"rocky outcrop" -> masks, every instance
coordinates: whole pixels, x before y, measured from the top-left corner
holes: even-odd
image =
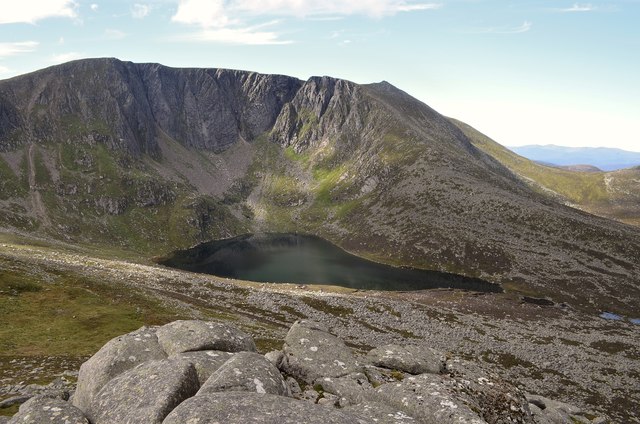
[[[271,352],[265,356],[256,353],[252,338],[238,329],[221,323],[200,321],[177,321],[161,327],[143,328],[112,340],[82,366],[73,405],[59,397],[37,396],[24,404],[10,423],[84,423],[101,424],[154,423],[158,424],[199,423],[342,423],[464,423],[475,424],[522,423],[605,422],[601,419],[589,421],[586,413],[572,406],[532,395],[527,399],[519,389],[485,369],[472,363],[448,361],[426,346],[385,346],[372,350],[365,358],[354,352],[324,326],[316,322],[304,320],[294,323],[286,337],[282,351]]]
[[[4,81],[0,86],[0,151],[13,149],[22,144],[37,142],[66,141],[90,144],[101,143],[115,149],[124,149],[133,154],[148,153],[154,155],[159,152],[158,141],[163,137],[169,137],[189,147],[211,150],[222,150],[241,139],[252,140],[272,127],[283,105],[291,100],[301,85],[301,81],[291,77],[221,69],[176,69],[154,64],[136,64],[108,58],[75,61]]]
[[[73,398],[73,405],[88,413],[91,411],[91,402],[105,384],[126,371],[146,361],[164,359],[167,355],[158,343],[155,329],[143,327],[137,331],[112,339],[93,356],[80,367],[77,389]]]
[[[280,364],[283,370],[297,379],[309,384],[322,377],[340,377],[361,370],[361,365],[351,351],[344,342],[328,332],[327,328],[317,322],[302,320],[295,323],[288,332],[283,349],[284,356]]]
[[[78,409],[65,400],[58,398],[52,398],[47,396],[39,395],[32,398],[20,406],[19,412],[8,422],[11,424],[40,424],[44,423],[57,424],[90,424],[83,412]]]

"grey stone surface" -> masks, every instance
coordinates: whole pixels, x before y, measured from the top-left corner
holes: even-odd
[[[418,376],[410,376],[400,382],[386,384],[379,387],[369,395],[369,402],[385,404],[415,418],[420,422],[444,424],[483,424],[487,422],[479,416],[461,401],[453,396],[447,386],[446,376],[431,374],[423,374]]]
[[[443,380],[446,390],[475,411],[481,411],[482,417],[490,423],[513,422],[532,423],[532,417],[524,393],[512,384],[496,375],[491,369],[479,362],[471,362],[458,359],[447,363],[448,378]]]
[[[107,343],[95,354],[91,358],[81,365],[78,377],[77,388],[72,400],[73,405],[84,411],[89,409],[93,398],[104,385],[118,375],[146,361],[166,358],[166,354],[159,345],[153,328],[142,327],[136,331],[114,338]]]
[[[184,400],[194,395],[199,387],[198,377],[194,366],[187,360],[168,360],[150,361],[135,368],[113,379],[97,394],[92,403],[89,418],[96,424],[114,424],[161,423],[168,413]]]
[[[88,420],[85,416],[82,411],[75,407],[69,402],[59,399],[52,398],[44,396],[35,396],[20,406],[18,413],[9,420],[9,424],[89,424]]]
[[[443,359],[440,354],[425,346],[418,346],[414,345],[404,346],[390,344],[384,346],[378,347],[372,350],[367,354],[367,358],[373,365],[389,369],[402,371],[413,374],[432,373],[439,373],[443,371],[444,367]]]
[[[163,424],[245,424],[249,423],[264,424],[363,424],[369,422],[347,413],[291,398],[266,394],[230,392],[200,394],[185,401],[167,416]]]
[[[290,396],[291,394],[287,384],[277,368],[262,355],[251,352],[241,352],[236,354],[219,368],[205,383],[197,394],[228,391],[241,391],[273,394],[283,396]]]
[[[279,350],[275,350],[277,351],[271,351],[265,354],[265,358],[275,365],[277,367],[279,367],[284,357],[284,353]]]
[[[362,367],[351,351],[342,340],[329,333],[325,327],[313,321],[301,320],[294,323],[287,334],[283,350],[285,355],[282,361],[281,369],[300,380],[310,383],[321,377],[337,377],[360,371]]]
[[[404,423],[415,424],[420,422],[402,410],[385,404],[368,402],[364,402],[356,405],[351,405],[344,407],[344,411],[360,417],[363,419],[380,424],[406,424]]]
[[[323,391],[333,394],[342,399],[340,405],[344,406],[348,404],[356,404],[364,401],[366,397],[366,392],[373,389],[365,374],[361,373],[354,373],[343,377],[324,377],[317,379],[314,383],[314,387],[321,387]]]
[[[526,397],[529,403],[529,407],[532,413],[535,424],[553,424],[576,423],[605,423],[609,421],[604,417],[593,417],[594,414],[588,413],[581,408],[566,403],[553,400],[542,396],[527,394]]]
[[[168,358],[170,359],[183,360],[193,364],[198,376],[199,384],[202,386],[216,370],[217,370],[228,360],[232,357],[235,353],[218,351],[211,351],[186,352],[177,354]]]
[[[211,321],[189,320],[179,320],[165,325],[157,329],[157,335],[159,343],[168,355],[191,351],[210,350],[216,350],[229,352],[250,351],[256,351],[255,343],[249,335],[232,326],[225,324]]]

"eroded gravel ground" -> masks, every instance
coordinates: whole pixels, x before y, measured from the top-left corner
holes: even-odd
[[[247,283],[115,260],[108,260],[34,247],[0,244],[0,256],[37,268],[67,270],[98,278],[106,284],[119,283],[158,298],[164,303],[193,318],[203,318],[206,311],[212,311],[220,319],[229,319],[262,341],[262,349],[279,348],[275,341],[283,339],[290,324],[298,318],[310,318],[328,324],[334,333],[362,351],[386,343],[424,343],[450,355],[491,363],[501,375],[527,391],[607,414],[617,423],[640,423],[640,326],[626,321],[611,321],[574,311],[571,307],[541,306],[525,303],[515,294],[483,294],[446,290],[406,293],[361,292],[330,287]],[[26,367],[23,374],[2,375],[0,379],[5,387],[27,380],[35,367]]]

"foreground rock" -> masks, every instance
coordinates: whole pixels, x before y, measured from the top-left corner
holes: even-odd
[[[164,359],[168,356],[158,343],[155,329],[144,327],[138,330],[115,338],[110,341],[80,367],[77,388],[73,398],[73,405],[84,411],[90,411],[91,401],[104,385],[112,379],[137,365],[150,360]]]
[[[420,346],[409,346],[387,345],[373,349],[368,353],[367,357],[373,365],[402,371],[413,374],[432,373],[440,373],[443,369],[444,364],[440,356],[428,348]]]
[[[144,328],[112,340],[82,366],[74,405],[60,398],[52,399],[39,396],[25,403],[11,423],[167,424],[262,423],[356,424],[361,423],[400,424],[406,423],[471,424],[535,423],[542,424],[571,422],[604,423],[602,419],[588,420],[588,415],[570,405],[531,395],[527,398],[518,388],[496,376],[483,365],[455,360],[443,361],[441,354],[423,346],[388,345],[373,349],[366,357],[359,356],[321,324],[305,320],[294,323],[287,335],[282,351],[274,351],[264,356],[255,352],[255,344],[251,337],[239,330],[224,324],[200,321],[179,321],[156,328]]]
[[[198,376],[193,365],[189,362],[169,360],[147,362],[115,378],[105,385],[92,401],[90,418],[93,422],[109,424],[141,423],[160,424],[167,415],[184,400],[194,395],[199,388]]]
[[[338,377],[360,371],[362,366],[344,342],[328,332],[326,328],[320,324],[312,321],[303,320],[295,322],[285,337],[284,356],[281,362],[281,366],[284,371],[296,378],[309,384],[322,377]]]
[[[215,350],[229,352],[252,351],[256,351],[255,343],[249,335],[231,326],[222,323],[193,320],[176,321],[159,328],[157,332],[158,341],[166,353],[170,355],[184,352],[208,350]]]
[[[68,402],[61,399],[42,396],[35,396],[20,406],[19,412],[8,422],[11,424],[40,424],[44,423],[53,424],[89,424],[89,422],[82,412]]]
[[[186,401],[173,411],[165,420],[163,424],[182,424],[186,423],[209,424],[217,423],[234,424],[256,423],[271,424],[298,424],[303,422],[307,424],[364,424],[369,422],[350,414],[290,398],[266,394],[230,392],[214,393],[196,396]]]
[[[198,394],[230,391],[253,392],[261,394],[271,394],[283,396],[291,395],[289,389],[284,379],[278,369],[269,361],[263,356],[256,353],[248,352],[243,352],[237,354],[217,370],[204,384]]]

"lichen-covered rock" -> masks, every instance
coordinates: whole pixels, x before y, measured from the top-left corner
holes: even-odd
[[[364,424],[370,422],[347,413],[341,411],[286,397],[267,394],[231,392],[219,392],[198,395],[183,402],[167,416],[163,424],[215,424],[219,423],[230,424],[298,424],[302,422],[306,424]]]
[[[13,424],[89,424],[89,421],[81,411],[70,403],[60,399],[52,398],[45,396],[35,396],[20,406],[19,411],[8,423]]]
[[[277,351],[271,351],[265,354],[265,358],[275,365],[277,367],[279,367],[284,357],[284,353],[279,350],[275,350]]]
[[[241,352],[236,354],[219,368],[205,383],[197,394],[200,395],[206,393],[231,391],[254,392],[263,394],[265,393],[283,396],[291,396],[288,386],[278,369],[262,355],[251,352]]]
[[[346,406],[343,410],[344,412],[348,412],[361,418],[377,424],[415,424],[419,422],[413,417],[401,410],[385,404],[378,403],[365,402],[355,405]]]
[[[338,377],[361,371],[362,367],[351,351],[342,340],[329,333],[325,327],[313,321],[301,320],[294,323],[286,336],[283,350],[285,355],[280,366],[285,372],[309,384],[321,377]]]
[[[598,423],[607,423],[606,417],[597,417],[593,418],[593,414],[588,413],[580,408],[563,402],[553,400],[537,395],[526,395],[532,413],[535,424],[552,424],[575,423],[583,423],[587,424]]]
[[[189,362],[193,364],[197,373],[200,386],[202,386],[216,370],[217,370],[235,354],[235,353],[218,351],[198,351],[194,352],[186,352],[177,354],[168,358]]]
[[[160,360],[147,362],[115,378],[105,385],[93,400],[89,417],[95,424],[135,424],[139,423],[152,424],[161,423],[168,413],[183,401],[196,393],[199,387],[198,377],[194,365],[187,361],[177,360]]]
[[[179,320],[165,325],[157,329],[157,335],[159,343],[168,355],[191,351],[214,350],[229,352],[252,351],[256,352],[256,346],[251,336],[232,326],[218,322],[193,320]]]
[[[314,387],[320,388],[325,392],[338,396],[340,405],[343,406],[356,404],[364,401],[366,397],[366,392],[374,388],[369,382],[365,374],[361,373],[354,373],[343,377],[325,377],[318,379],[314,382]]]
[[[107,343],[95,354],[91,358],[81,365],[78,378],[77,388],[72,400],[73,405],[84,411],[89,410],[93,398],[105,384],[115,377],[143,362],[154,360],[163,359],[167,356],[158,343],[154,328],[143,327],[135,331],[115,338]]]
[[[448,377],[434,374],[423,374],[418,376],[410,376],[399,382],[382,385],[369,395],[368,402],[382,403],[397,409],[408,415],[413,417],[422,422],[444,424],[482,424],[487,423],[480,416],[452,394],[446,381]]]
[[[415,346],[417,345],[402,346],[390,344],[373,349],[368,353],[367,358],[373,365],[389,369],[403,371],[411,374],[434,373],[439,373],[443,371],[444,367],[443,359],[440,354],[425,346]]]
[[[449,378],[445,380],[451,393],[462,401],[469,407],[475,411],[480,411],[480,415],[490,424],[507,422],[512,423],[532,423],[532,417],[524,393],[514,386],[501,378],[486,367],[475,362],[465,361],[455,358],[447,362],[447,370]]]

